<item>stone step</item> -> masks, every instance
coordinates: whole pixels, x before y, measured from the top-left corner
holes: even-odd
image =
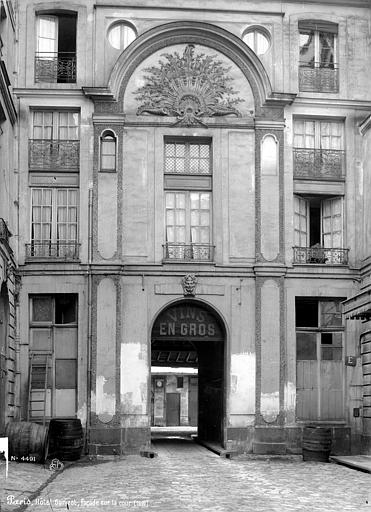
[[[287,448],[285,443],[279,442],[253,442],[253,454],[267,455],[271,454],[276,455],[282,455],[286,454]]]

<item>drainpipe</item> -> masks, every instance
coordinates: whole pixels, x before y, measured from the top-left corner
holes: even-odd
[[[91,391],[92,375],[91,377],[92,369],[91,357],[92,337],[92,260],[93,238],[93,191],[92,186],[90,183],[88,193],[88,277],[88,311],[87,334],[87,408],[86,431],[86,449],[88,448],[90,439],[91,415]]]

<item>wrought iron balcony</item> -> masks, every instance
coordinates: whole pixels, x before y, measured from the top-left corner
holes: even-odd
[[[80,244],[75,241],[68,242],[68,241],[51,242],[47,241],[33,241],[29,244],[26,244],[26,259],[56,259],[68,261],[74,261],[79,260],[79,250]]]
[[[0,218],[0,241],[8,243],[9,242],[9,238],[12,236],[10,232],[4,219]]]
[[[345,151],[341,150],[325,149],[299,148],[293,148],[294,174],[294,178],[318,180],[344,180],[345,176]]]
[[[78,172],[79,168],[80,146],[80,142],[77,140],[63,140],[41,139],[29,139],[29,170],[34,170],[53,171],[57,170],[62,171]]]
[[[316,264],[339,265],[348,265],[348,254],[349,250],[342,248],[327,248],[314,246],[312,247],[294,247],[293,264]]]
[[[213,261],[214,257],[214,246],[207,244],[199,244],[197,243],[188,245],[172,243],[168,243],[163,246],[164,250],[164,260],[190,261],[194,262],[201,261]]]
[[[325,92],[334,93],[338,92],[339,87],[339,83],[338,76],[339,78],[338,70],[335,66],[331,67],[326,67],[316,63],[313,67],[301,65],[299,68],[299,91],[306,92]]]
[[[35,82],[64,83],[76,83],[76,52],[37,52],[35,56]]]

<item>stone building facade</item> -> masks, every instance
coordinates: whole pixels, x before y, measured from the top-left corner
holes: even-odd
[[[367,1],[281,2],[204,1],[150,2],[34,1],[20,3],[16,94],[18,102],[19,129],[17,262],[21,285],[19,289],[19,347],[21,418],[36,420],[42,417],[80,417],[85,430],[87,450],[92,453],[134,452],[151,442],[151,368],[161,361],[175,368],[187,365],[198,369],[198,437],[234,450],[259,453],[300,453],[303,427],[308,424],[331,425],[335,453],[359,452],[362,448],[363,416],[363,377],[359,344],[360,326],[342,316],[341,303],[359,293],[367,249],[366,208],[359,200],[367,176],[365,138],[359,128],[370,113],[370,9]],[[45,387],[30,389],[30,377],[41,360],[48,370]]]
[[[15,275],[16,263],[16,254],[14,245],[11,241],[12,234],[16,235],[18,229],[17,220],[18,207],[17,198],[17,147],[16,143],[17,131],[17,116],[16,103],[12,91],[16,62],[15,55],[16,27],[15,6],[12,1],[0,2],[0,435],[8,422],[19,418],[19,376],[17,376],[17,365],[18,355],[16,335],[16,279]]]

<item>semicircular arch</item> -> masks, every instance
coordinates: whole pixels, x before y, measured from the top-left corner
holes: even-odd
[[[190,21],[186,22],[171,22],[170,23],[153,28],[140,35],[132,44],[125,49],[119,57],[111,73],[108,85],[114,96],[121,104],[130,78],[142,61],[157,51],[167,47],[179,44],[198,44],[216,50],[231,60],[241,71],[249,83],[254,97],[255,108],[259,109],[272,94],[272,89],[268,75],[263,65],[257,56],[241,39],[222,28],[208,23]]]

